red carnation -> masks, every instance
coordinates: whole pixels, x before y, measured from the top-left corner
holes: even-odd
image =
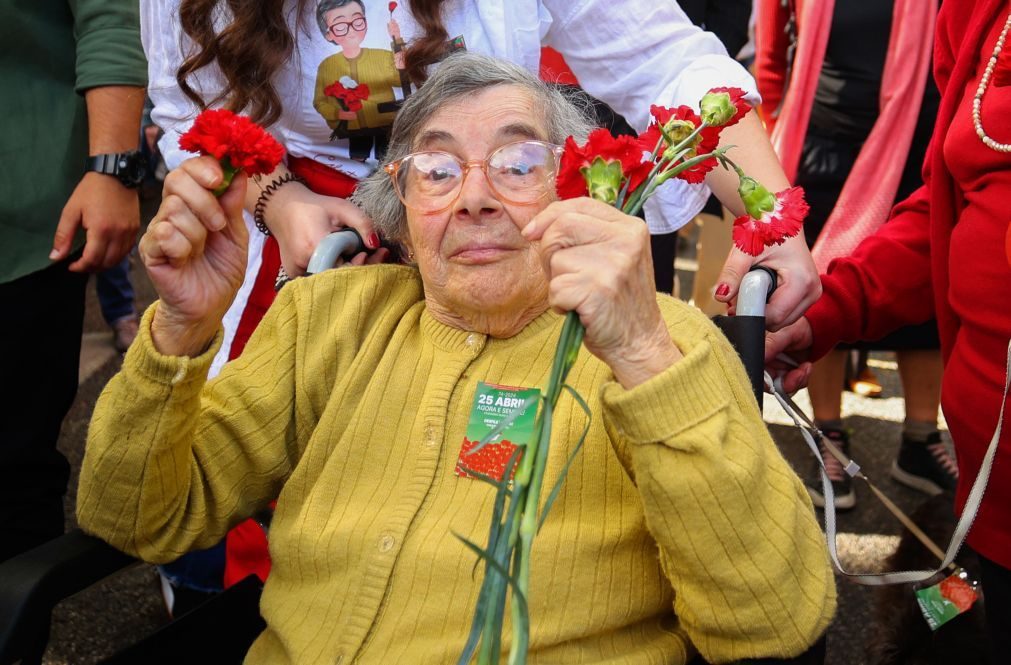
[[[389,2],[388,5],[388,9],[391,14],[392,14],[397,7],[398,6],[397,2]]]
[[[724,127],[728,127],[737,123],[750,110],[750,106],[745,99],[746,94],[742,89],[731,87],[717,87],[710,90],[702,99],[700,103],[701,117],[707,120],[709,125]]]
[[[225,183],[219,188],[221,193],[228,187],[235,172],[241,170],[250,176],[271,173],[284,156],[284,148],[266,131],[248,118],[224,109],[210,109],[200,113],[189,130],[179,140],[180,148],[189,152],[213,156],[220,161],[225,172]]]
[[[362,102],[368,99],[370,94],[370,90],[367,84],[359,83],[352,85],[349,77],[342,77],[342,79],[331,84],[324,89],[324,95],[336,98],[345,111],[357,112],[363,108]]]
[[[734,221],[733,236],[734,244],[742,251],[753,256],[758,256],[766,247],[781,244],[788,238],[797,235],[810,208],[804,199],[802,188],[792,187],[776,194],[771,210],[764,210],[756,217],[749,214],[742,215]]]
[[[701,124],[701,119],[690,107],[682,105],[674,109],[652,105],[649,110],[655,121],[639,137],[641,147],[647,152],[652,152],[662,136],[660,126],[667,127],[671,121],[682,121],[696,128]],[[712,153],[719,145],[720,127],[705,127],[700,134],[700,139],[691,151],[685,155],[686,160],[701,155]],[[694,184],[703,182],[707,173],[716,167],[718,163],[714,157],[679,173],[676,177]],[[682,139],[687,137],[688,132],[681,136],[676,132],[673,138]],[[665,148],[661,145],[661,154]],[[672,133],[668,128],[668,134]]]
[[[644,182],[652,167],[652,163],[645,160],[641,145],[636,138],[628,136],[613,137],[606,129],[600,128],[591,132],[584,146],[578,146],[572,137],[567,138],[560,163],[556,186],[560,198],[565,199],[588,195],[592,189],[595,198],[614,203],[614,198],[627,179],[628,183],[627,191],[632,192]],[[620,173],[616,181],[608,178],[617,168],[608,173],[610,164],[620,165]]]

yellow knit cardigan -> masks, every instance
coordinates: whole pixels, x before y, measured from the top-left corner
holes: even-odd
[[[454,473],[478,380],[513,386],[544,386],[562,318],[546,312],[513,338],[497,339],[442,325],[427,312],[418,271],[398,265],[334,270],[286,285],[239,359],[228,364],[216,380],[205,382],[214,348],[194,359],[159,355],[149,335],[152,306],[119,374],[106,387],[94,411],[78,496],[78,519],[84,529],[147,561],[164,562],[219,541],[228,528],[278,497],[269,539],[273,567],[260,603],[267,627],[245,659],[253,664],[312,663],[454,663],[465,641],[480,583],[473,556],[451,534],[485,542],[494,491],[489,485]],[[835,588],[821,532],[802,484],[777,450],[758,412],[741,366],[729,344],[699,311],[669,298],[657,297],[673,338],[685,357],[667,371],[630,391],[615,383],[607,366],[584,350],[568,379],[593,409],[589,435],[534,546],[530,596],[532,664],[684,664],[698,650],[711,662],[804,651],[827,627],[835,609]],[[557,477],[586,421],[582,411],[564,396],[555,417],[547,483]]]

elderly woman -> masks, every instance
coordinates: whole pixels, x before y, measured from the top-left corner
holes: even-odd
[[[388,167],[365,183],[358,200],[387,233],[401,242],[412,265],[368,265],[331,271],[286,285],[242,356],[206,384],[221,318],[242,279],[246,237],[240,214],[246,179],[237,179],[219,200],[210,193],[223,177],[212,158],[194,158],[168,177],[164,202],[141,243],[141,253],[161,300],[146,313],[139,338],[95,409],[79,494],[78,518],[85,529],[153,563],[217,542],[231,525],[279,497],[269,535],[273,567],[260,603],[268,627],[249,651],[248,663],[449,663],[462,651],[479,588],[472,555],[451,534],[483,540],[495,492],[489,484],[455,473],[478,382],[526,388],[545,384],[564,309],[577,311],[586,327],[585,348],[568,379],[594,410],[589,433],[533,549],[531,663],[686,663],[697,650],[712,662],[802,653],[822,635],[835,609],[835,590],[821,535],[803,486],[777,451],[760,418],[742,368],[725,339],[699,312],[654,292],[647,231],[641,221],[592,200],[553,201],[558,146],[568,134],[585,135],[588,122],[563,97],[514,65],[463,53],[447,60],[425,86],[408,100],[394,126]],[[586,423],[580,408],[563,399],[555,416],[548,476],[557,477]]]

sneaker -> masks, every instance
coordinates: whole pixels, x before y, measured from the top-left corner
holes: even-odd
[[[903,438],[898,455],[892,466],[891,475],[895,480],[913,489],[935,496],[945,491],[954,491],[958,480],[958,471],[957,464],[942,441],[940,432],[935,432],[929,435],[926,442],[918,442]]]
[[[837,510],[847,510],[855,507],[855,495],[851,476],[845,472],[843,465],[829,451],[822,441],[819,445],[826,471],[832,486],[834,497],[834,505]],[[809,493],[815,506],[823,509],[826,503],[823,495],[821,467],[815,460],[813,467],[813,474],[806,484]],[[846,431],[833,429],[824,429],[823,433],[846,457],[850,457],[850,444],[848,435]]]
[[[116,350],[121,353],[125,353],[136,337],[138,333],[139,322],[136,315],[131,315],[117,320],[112,326],[114,335],[113,344]]]

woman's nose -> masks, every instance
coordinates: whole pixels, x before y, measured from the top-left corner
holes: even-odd
[[[475,219],[488,214],[502,210],[502,204],[492,188],[481,162],[468,163],[461,184],[461,189],[453,212],[460,213],[464,212]]]

